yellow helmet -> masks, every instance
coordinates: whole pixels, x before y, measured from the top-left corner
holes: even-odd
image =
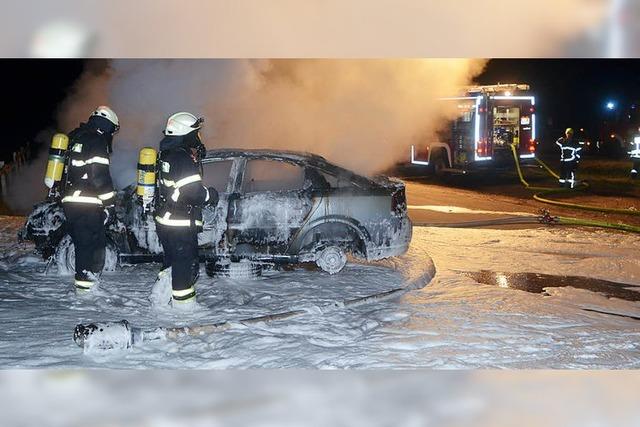
[[[565,135],[567,135],[567,136],[571,134],[572,135],[574,134],[574,130],[570,127],[565,130]]]

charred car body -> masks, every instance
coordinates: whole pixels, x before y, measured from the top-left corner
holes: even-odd
[[[314,262],[328,273],[336,273],[344,267],[347,253],[369,261],[402,254],[408,250],[413,226],[408,218],[404,183],[383,177],[366,178],[330,163],[320,156],[304,153],[266,150],[209,150],[202,161],[204,185],[216,188],[219,194],[218,205],[203,209],[203,231],[198,235],[201,257],[205,262],[208,274],[216,274],[235,261],[250,260],[252,264]],[[118,221],[108,229],[107,268],[114,266],[117,259],[124,263],[158,260],[162,250],[157,237],[152,213],[145,210],[132,185],[119,193],[117,205]],[[64,230],[64,215],[57,201],[47,201],[36,206],[21,233],[21,238],[34,241],[39,252],[64,268],[73,268],[73,248]]]

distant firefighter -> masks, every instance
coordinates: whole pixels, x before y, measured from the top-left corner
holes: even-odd
[[[633,141],[631,145],[631,150],[628,152],[632,161],[632,168],[630,174],[631,179],[636,179],[640,170],[640,136],[636,136]]]
[[[574,137],[574,132],[572,128],[567,128],[565,132],[565,136],[558,139],[555,143],[561,148],[560,161],[560,176],[559,180],[560,186],[567,188],[575,188],[577,181],[575,177],[578,164],[581,157],[580,151],[581,153],[582,148],[578,141]]]
[[[67,174],[62,196],[62,202],[69,233],[75,247],[75,287],[78,292],[88,292],[97,282],[104,267],[106,242],[106,227],[115,221],[115,194],[109,168],[113,135],[119,130],[119,121],[114,111],[106,106],[98,106],[86,123],[83,123],[69,134],[69,157]]]

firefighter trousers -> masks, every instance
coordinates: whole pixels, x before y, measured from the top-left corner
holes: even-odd
[[[559,180],[560,186],[567,188],[574,188],[576,185],[576,180],[575,175],[578,165],[577,161],[573,160],[574,161],[561,161],[560,168],[560,176]]]
[[[639,173],[640,173],[640,158],[636,158],[638,159],[633,159],[633,163],[631,173],[630,171],[630,175],[632,179],[636,179],[637,178]]]
[[[197,231],[196,227],[169,226],[156,223],[156,228],[158,236],[163,247],[164,258],[163,259],[163,269],[172,267],[172,287],[174,299],[187,299],[195,296],[195,290],[193,287],[199,276],[199,261]]]
[[[82,203],[62,203],[66,219],[66,229],[72,240],[75,250],[75,283],[77,288],[88,289],[97,281],[104,267],[105,261],[106,235],[104,223],[104,211],[102,206]]]

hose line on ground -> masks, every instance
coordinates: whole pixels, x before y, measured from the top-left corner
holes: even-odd
[[[528,224],[559,225],[576,225],[599,228],[614,229],[637,233],[640,233],[640,227],[624,224],[611,223],[600,221],[579,219],[575,218],[551,216],[548,211],[544,210],[537,216],[514,216],[488,220],[451,223],[435,223],[413,222],[414,226],[449,228],[466,228],[487,227],[499,225]]]
[[[560,188],[539,187],[531,185],[524,179],[515,145],[510,145],[519,179],[525,188],[538,192],[532,196],[534,199],[543,203],[564,207],[589,211],[620,214],[636,216],[640,216],[640,211],[636,211],[628,209],[619,209],[577,204],[549,199],[545,197],[553,194],[564,193],[575,190]],[[565,217],[556,217],[559,224],[574,225],[581,225],[586,226],[621,230],[640,233],[640,227],[626,224],[618,224],[599,221]],[[552,177],[559,178],[557,174],[543,162],[536,158],[536,160]],[[578,191],[588,189],[588,183],[582,182]]]

